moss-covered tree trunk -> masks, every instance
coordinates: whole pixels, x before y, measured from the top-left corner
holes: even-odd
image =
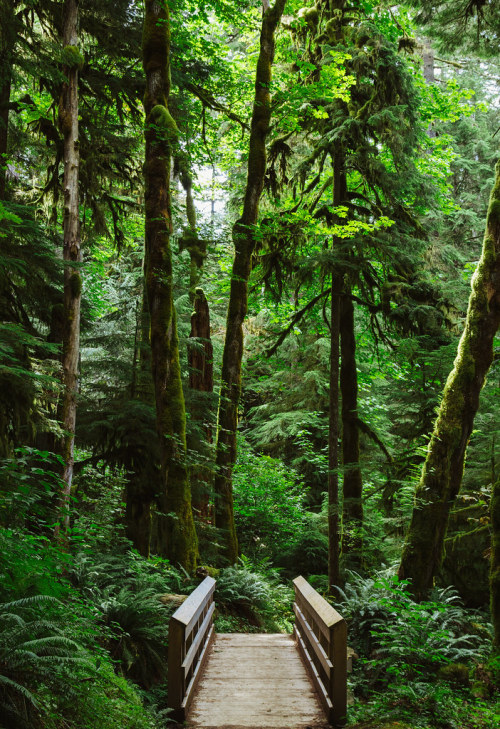
[[[17,19],[15,15],[15,8],[19,3],[8,0],[0,0],[0,200],[4,200],[6,188],[6,172],[8,141],[8,125],[13,65],[13,55],[17,34]]]
[[[493,358],[493,340],[500,324],[500,161],[496,167],[496,177],[490,199],[481,259],[472,280],[472,287],[464,330],[458,348],[453,370],[447,380],[416,494],[412,518],[403,550],[399,573],[400,578],[411,578],[413,591],[420,597],[430,589],[441,561],[449,513],[460,488],[467,445],[479,403],[479,396]]]
[[[341,358],[340,381],[342,408],[342,437],[343,483],[342,550],[343,560],[348,559],[348,566],[352,569],[359,569],[362,561],[362,531],[363,517],[362,494],[362,476],[359,464],[360,448],[357,408],[358,388],[356,362],[356,347],[354,325],[354,307],[349,283],[345,282],[341,300],[340,328],[341,346]]]
[[[133,472],[129,474],[126,489],[125,527],[127,536],[141,555],[147,558],[150,554],[153,507],[157,494],[158,482],[158,464],[145,459],[137,460]],[[144,281],[136,337],[136,345],[134,383],[132,398],[140,401],[148,405],[154,405],[154,392],[151,367],[150,330],[150,318],[147,303],[147,298]]]
[[[172,290],[172,260],[170,244],[171,221],[170,174],[172,148],[176,140],[177,128],[168,110],[168,98],[170,87],[169,56],[170,45],[169,15],[166,3],[155,0],[146,0],[143,36],[143,64],[146,77],[146,89],[144,103],[146,116],[145,127],[146,150],[145,167],[145,263],[146,287],[151,328],[151,358],[156,407],[157,429],[160,440],[161,466],[161,494],[159,498],[158,541],[161,554],[191,572],[196,567],[197,543],[192,512],[186,457],[186,418],[180,371],[178,337]]]
[[[490,509],[491,521],[491,546],[490,569],[490,601],[491,615],[494,632],[493,646],[496,651],[500,652],[500,480],[497,480],[493,485]]]
[[[243,351],[243,323],[247,312],[248,298],[248,280],[250,273],[252,253],[255,247],[254,228],[257,222],[260,198],[262,193],[266,168],[266,141],[270,126],[271,112],[271,100],[270,89],[275,46],[275,32],[282,15],[286,0],[276,0],[272,7],[264,4],[259,53],[256,72],[255,93],[252,116],[249,149],[247,181],[242,215],[233,228],[233,241],[235,249],[224,345],[216,447],[215,502],[215,523],[221,532],[221,556],[231,563],[237,561],[238,547],[233,515],[232,472],[236,457],[236,435],[241,384],[241,367]]]
[[[80,329],[81,275],[77,264],[82,262],[79,218],[79,159],[78,136],[78,67],[81,59],[77,44],[78,0],[65,0],[63,10],[63,72],[64,78],[59,105],[59,125],[63,134],[64,156],[63,194],[64,198],[63,229],[63,258],[65,263],[64,272],[62,361],[63,382],[62,425],[65,434],[62,441],[62,454],[64,462],[63,479],[63,488],[60,500],[60,526],[56,526],[56,536],[66,531],[69,525],[69,511],[74,462],[74,437],[76,421]]]

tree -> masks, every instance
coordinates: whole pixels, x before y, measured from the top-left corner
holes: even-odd
[[[250,274],[252,255],[255,248],[255,231],[266,170],[266,141],[269,130],[272,111],[270,89],[275,48],[275,33],[283,12],[286,0],[276,0],[271,8],[267,2],[263,2],[263,15],[255,82],[255,90],[249,146],[247,180],[242,214],[233,227],[233,239],[235,254],[232,271],[221,377],[221,389],[218,415],[216,449],[216,469],[214,485],[215,499],[215,525],[222,531],[222,556],[232,564],[236,561],[238,554],[237,539],[234,522],[232,487],[232,471],[236,458],[236,434],[241,386],[241,367],[243,352],[243,327],[248,305],[248,279]]]
[[[158,543],[162,554],[191,572],[196,566],[197,543],[191,506],[191,500],[186,459],[186,417],[180,370],[177,328],[172,292],[172,256],[170,247],[171,221],[170,173],[172,151],[177,140],[177,127],[168,109],[170,85],[169,55],[170,49],[169,11],[165,2],[146,0],[143,38],[143,65],[146,77],[146,90],[144,102],[146,151],[145,162],[145,266],[146,288],[151,330],[152,369],[155,393],[157,429],[160,440],[161,466],[161,493],[159,498]]]
[[[63,228],[64,236],[63,248],[64,270],[63,315],[63,344],[62,363],[64,392],[62,407],[63,446],[64,472],[60,508],[63,532],[69,527],[69,506],[74,464],[74,446],[78,385],[78,370],[80,331],[80,310],[82,283],[78,264],[82,262],[79,216],[79,173],[78,118],[78,70],[82,57],[78,49],[77,25],[78,21],[78,0],[65,0],[63,15],[63,72],[65,76],[59,106],[59,125],[63,134],[64,146],[64,173],[63,184],[64,206]],[[56,535],[60,534],[60,527],[56,526]]]
[[[494,187],[491,193],[481,258],[473,278],[466,320],[453,369],[446,383],[415,498],[415,504],[399,567],[399,577],[411,579],[413,592],[421,598],[431,587],[441,561],[449,514],[461,486],[466,450],[479,404],[480,393],[493,358],[493,341],[500,324],[500,162],[497,162]]]
[[[491,530],[492,534],[491,541],[490,574],[490,607],[491,615],[494,631],[494,638],[493,645],[496,650],[500,652],[500,480],[494,483],[492,492],[490,509],[491,519]]]

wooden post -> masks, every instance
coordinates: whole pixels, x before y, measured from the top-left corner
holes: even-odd
[[[333,669],[330,675],[330,680],[329,693],[333,706],[331,710],[329,719],[332,724],[336,726],[340,726],[346,724],[347,702],[347,626],[345,620],[343,619],[330,627],[330,634],[328,650],[329,657],[333,665]]]
[[[169,623],[168,665],[168,706],[173,710],[171,716],[176,721],[183,721],[184,719],[182,704],[184,697],[185,690],[184,681],[184,671],[182,666],[185,656],[185,625],[172,616]]]

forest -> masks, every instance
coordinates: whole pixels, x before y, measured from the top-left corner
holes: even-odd
[[[500,4],[494,0],[173,0],[0,0],[0,729],[164,729],[171,721],[166,692],[169,619],[181,600],[207,576],[214,577],[217,633],[292,633],[292,580],[300,574],[346,618],[354,662],[348,681],[347,727],[374,729],[492,729],[500,724]]]

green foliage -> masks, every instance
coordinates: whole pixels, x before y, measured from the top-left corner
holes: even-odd
[[[475,700],[470,679],[475,671],[482,670],[484,657],[490,649],[490,636],[488,627],[480,616],[464,608],[456,594],[451,588],[435,590],[427,602],[416,603],[408,591],[407,582],[399,580],[386,569],[374,579],[367,579],[351,573],[339,606],[341,613],[349,619],[349,644],[355,647],[359,657],[354,664],[352,687],[358,699],[351,714],[351,720],[383,719],[389,721],[401,718],[413,727],[444,727],[448,729],[486,729],[494,724],[495,705]]]
[[[10,729],[29,729],[33,727],[56,729],[64,722],[64,726],[73,729],[83,729],[91,726],[95,729],[105,729],[113,721],[127,729],[146,729],[151,726],[150,719],[140,704],[139,698],[132,688],[114,674],[110,660],[103,654],[97,659],[70,637],[61,603],[47,596],[35,596],[0,605],[0,717]]]
[[[146,688],[165,679],[167,660],[166,648],[167,642],[167,613],[159,601],[157,593],[151,588],[144,588],[132,593],[127,587],[118,590],[110,589],[94,596],[94,603],[109,631],[107,646],[112,658],[118,661],[124,674],[133,679]]]
[[[294,577],[300,574],[306,576],[310,574],[327,573],[328,569],[328,537],[319,529],[318,518],[311,513],[305,521],[301,529],[290,544],[285,546],[281,554],[276,559],[277,564],[284,569],[288,577]]]
[[[244,632],[255,632],[255,628],[270,632],[290,632],[292,623],[291,603],[293,598],[291,587],[281,583],[277,571],[270,567],[268,562],[253,563],[249,558],[241,557],[241,566],[225,568],[218,574],[215,597],[217,604],[221,606],[224,612],[218,619],[218,630],[226,629],[229,633],[240,630]]]
[[[0,462],[0,524],[16,527],[24,526],[28,521],[32,530],[45,531],[54,523],[54,505],[61,488],[61,479],[59,474],[62,462],[61,457],[50,452],[28,447],[24,447],[16,450],[14,458],[6,459]]]
[[[296,534],[301,531],[304,521],[303,509],[304,493],[293,471],[286,468],[280,460],[254,454],[244,442],[240,442],[238,458],[233,477],[235,518],[242,551],[249,556],[259,558],[268,557],[279,562],[280,555],[295,541]]]

